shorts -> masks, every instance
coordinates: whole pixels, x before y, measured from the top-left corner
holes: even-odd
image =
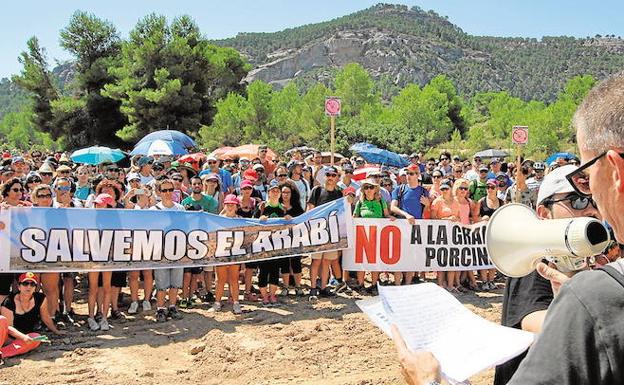
[[[77,274],[78,273],[70,272],[66,272],[62,273],[62,279],[69,278],[75,279],[75,278]]]
[[[323,259],[331,261],[336,260],[339,258],[341,252],[339,251],[329,251],[331,252],[312,253],[311,256],[312,259]]]
[[[3,273],[1,274],[0,275],[0,295],[7,296],[11,294],[11,286],[14,280],[14,274],[10,273]]]
[[[184,273],[190,273],[194,275],[198,275],[202,273],[204,270],[204,268],[202,267],[194,267],[190,268],[184,268]]]
[[[167,269],[155,269],[154,274],[156,289],[161,291],[166,290],[172,288],[181,288],[183,284],[183,278],[184,268],[169,268]]]
[[[300,274],[302,271],[301,256],[295,256],[278,260],[279,264],[279,271],[280,275],[286,274],[290,274],[292,270],[292,274]]]
[[[111,282],[111,286],[114,287],[122,288],[126,286],[127,284],[127,272],[123,271],[113,271],[112,273]]]

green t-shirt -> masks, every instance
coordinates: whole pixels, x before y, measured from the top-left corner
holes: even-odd
[[[384,218],[384,211],[388,206],[384,199],[378,200],[367,200],[365,199],[357,202],[354,211],[355,214],[362,218]]]
[[[215,214],[218,214],[218,201],[208,195],[202,194],[202,198],[199,200],[194,200],[192,195],[189,196],[182,201],[181,204],[188,211],[203,211]]]
[[[469,187],[470,196],[472,200],[477,201],[486,196],[487,196],[487,185],[486,181],[481,181],[477,179],[472,181]]]

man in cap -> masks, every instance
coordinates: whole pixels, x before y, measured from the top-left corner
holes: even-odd
[[[592,385],[621,384],[624,373],[624,281],[624,263],[621,259],[609,264],[607,270],[582,271],[569,280],[566,275],[542,263],[537,264],[537,271],[550,281],[556,298],[549,308],[541,332],[511,380],[509,385],[530,384]],[[583,165],[566,176],[578,194],[591,195],[604,219],[612,226],[618,242],[624,243],[624,127],[621,123],[624,119],[624,73],[620,73],[596,85],[587,95],[574,116],[573,123],[577,131],[577,138]],[[441,381],[439,362],[428,352],[411,353],[399,336],[398,331],[394,329],[395,338],[404,375],[410,383],[418,385]]]
[[[342,278],[342,270],[339,261],[340,251],[331,251],[329,252],[313,253],[310,271],[310,284],[311,288],[309,297],[310,301],[316,301],[319,296],[328,297],[335,295],[327,286],[329,279],[330,265],[336,279],[339,283],[337,291],[345,289],[346,285]],[[326,181],[324,185],[314,187],[311,192],[307,205],[307,212],[323,204],[339,199],[343,197],[342,191],[336,186],[339,179],[338,170],[333,166],[326,166],[324,172]],[[321,284],[320,291],[317,287],[316,281],[320,271]]]
[[[52,167],[51,163],[47,162],[44,162],[40,167],[38,171],[39,174],[41,178],[43,184],[51,186],[53,181],[54,172],[54,168]]]
[[[479,168],[479,174],[478,179],[471,181],[469,187],[470,196],[473,201],[478,202],[479,200],[487,195],[487,185],[489,168],[482,164]]]
[[[360,186],[353,178],[354,170],[350,163],[346,164],[342,167],[343,174],[341,180],[337,183],[338,187],[342,190],[346,189],[348,187],[352,187],[357,190]]]
[[[305,162],[296,160],[291,160],[287,165],[289,172],[289,179],[293,181],[299,192],[300,198],[301,208],[305,207],[309,197],[311,189],[308,182],[304,179],[302,175]]]
[[[217,174],[219,176],[221,183],[221,188],[224,194],[228,194],[234,192],[235,187],[233,186],[231,173],[228,171],[219,167],[219,160],[213,156],[209,156],[206,162],[207,167],[206,171]]]
[[[425,164],[421,163],[420,160],[420,155],[417,153],[412,153],[411,155],[410,153],[409,160],[410,164],[414,164],[419,166],[421,172],[422,174],[425,170]]]
[[[534,162],[533,167],[534,175],[528,179],[527,179],[526,183],[529,190],[534,190],[538,191],[544,179],[545,164],[541,162]]]
[[[428,191],[420,185],[420,168],[416,165],[411,164],[407,168],[407,184],[397,186],[392,192],[391,201],[391,212],[398,217],[407,219],[409,223],[413,225],[416,219],[422,219],[424,212],[429,210],[431,203]],[[407,284],[412,282],[415,272],[405,272],[405,283]],[[395,273],[395,279],[400,278]]]
[[[20,156],[17,156],[12,158],[11,168],[13,169],[15,178],[16,177],[21,178],[24,176],[24,172],[25,162],[24,158]]]
[[[137,165],[139,168],[139,173],[141,177],[141,185],[145,185],[153,183],[155,179],[152,173],[152,166],[154,162],[152,157],[147,156],[143,156],[137,161]]]
[[[528,275],[520,278],[507,278],[503,300],[502,325],[537,333],[541,331],[548,308],[553,299],[553,292],[549,281],[539,275],[538,271],[534,271]],[[536,214],[541,219],[555,219],[575,217],[588,217],[601,218],[591,197],[585,197],[578,194],[567,180],[566,175],[578,168],[570,165],[556,169],[544,178],[538,196]],[[526,355],[526,352],[496,367],[494,385],[504,385],[509,381]]]
[[[234,187],[237,192],[240,188],[240,183],[242,182],[243,178],[243,173],[248,169],[249,169],[251,163],[249,159],[246,157],[241,157],[238,161],[238,168],[239,166],[238,172],[232,175],[232,183]]]

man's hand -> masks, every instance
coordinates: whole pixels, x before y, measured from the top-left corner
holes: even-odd
[[[562,284],[571,278],[576,272],[572,272],[565,274],[557,270],[555,265],[551,263],[548,265],[542,262],[537,264],[536,269],[539,274],[546,279],[550,281],[554,296],[557,296],[560,290]]]
[[[408,215],[404,217],[409,221],[407,222],[411,225],[414,225],[415,223],[415,217],[411,215],[408,214]]]
[[[438,361],[432,353],[423,351],[415,352],[411,352],[406,345],[397,327],[394,325],[391,326],[392,335],[397,351],[402,374],[407,384],[412,385],[423,385],[435,381],[440,382],[441,378],[440,365]]]
[[[431,200],[428,198],[424,196],[421,196],[420,201],[420,203],[424,205],[425,207],[429,207],[431,203]]]

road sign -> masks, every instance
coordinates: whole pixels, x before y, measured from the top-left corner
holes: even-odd
[[[521,145],[526,145],[528,142],[528,134],[529,134],[527,126],[514,126],[512,130],[512,140],[514,144]]]
[[[325,114],[329,116],[340,116],[341,110],[341,102],[340,98],[334,97],[328,97],[325,101]]]

